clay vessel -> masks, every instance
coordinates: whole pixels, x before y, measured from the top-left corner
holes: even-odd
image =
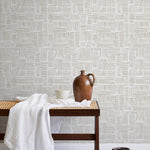
[[[85,71],[83,70],[81,70],[81,74],[74,79],[73,85],[73,89],[75,100],[76,101],[80,102],[85,99],[90,100],[91,100],[92,94],[93,86],[95,82],[95,78],[94,74],[90,73],[86,75],[85,76]],[[92,76],[93,80],[90,80],[92,79],[88,76]]]

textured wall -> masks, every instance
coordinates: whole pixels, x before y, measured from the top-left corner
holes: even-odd
[[[63,88],[72,90],[72,84],[74,77],[78,75],[81,69],[85,69],[87,73],[91,72],[95,74],[96,78],[96,83],[94,89],[93,98],[98,100],[101,108],[100,127],[100,143],[113,142],[139,142],[146,143],[150,142],[150,51],[150,0],[0,0],[0,99],[15,99],[16,95],[23,96],[29,96],[35,92],[46,93],[50,96],[54,96],[54,90]],[[67,131],[68,132],[89,132],[93,130],[92,120],[86,118],[84,122],[82,118],[68,118],[64,120],[61,132]]]

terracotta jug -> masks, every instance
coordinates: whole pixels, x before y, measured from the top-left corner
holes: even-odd
[[[80,102],[85,99],[90,100],[91,100],[92,94],[93,86],[95,82],[95,78],[94,74],[90,73],[86,75],[85,76],[85,71],[83,70],[81,70],[81,74],[74,79],[73,85],[73,89],[75,100],[76,101]],[[92,79],[88,76],[92,76],[93,80],[90,80]]]

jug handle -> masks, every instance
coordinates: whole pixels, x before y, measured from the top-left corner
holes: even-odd
[[[93,86],[95,82],[95,78],[94,74],[90,73],[88,74],[87,75],[90,81],[91,86],[93,87]],[[92,76],[93,80],[92,82],[91,79],[90,80],[89,76]]]

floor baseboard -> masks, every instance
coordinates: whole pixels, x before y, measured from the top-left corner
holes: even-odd
[[[123,144],[117,143],[108,143],[106,144],[100,144],[100,150],[112,150],[112,148],[119,147],[127,147],[131,149],[129,150],[150,150],[150,144],[143,143],[139,144],[135,143],[126,143],[128,144],[124,143]],[[92,143],[56,143],[55,146],[55,150],[94,150],[94,144]]]
[[[90,142],[91,143],[84,142],[86,143],[74,143],[74,142],[72,143],[59,142],[55,143],[55,150],[94,150],[94,144]],[[131,149],[132,150],[150,150],[150,144],[146,143],[148,144],[142,144],[144,143],[139,144],[135,143],[136,144],[132,143],[122,144],[118,143],[120,144],[114,143],[108,143],[106,144],[100,144],[100,150],[112,150],[112,148],[117,147],[127,147]],[[10,150],[2,143],[0,143],[0,150]]]

